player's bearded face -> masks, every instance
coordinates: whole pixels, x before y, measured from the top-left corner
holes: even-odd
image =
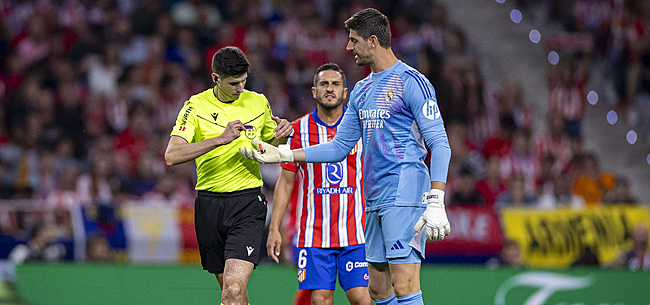
[[[248,75],[247,72],[239,76],[232,76],[222,77],[216,74],[217,73],[212,73],[212,77],[216,84],[215,93],[218,99],[223,102],[227,102],[237,100],[244,89]]]
[[[351,52],[355,55],[355,61],[357,65],[362,66],[370,65],[372,62],[370,55],[370,50],[368,40],[364,40],[362,37],[357,34],[355,30],[350,30],[349,39],[346,49]]]
[[[347,96],[347,89],[344,84],[340,73],[332,70],[326,70],[319,73],[317,79],[316,86],[312,88],[313,97],[314,97],[320,106],[326,109],[333,109],[339,107]]]

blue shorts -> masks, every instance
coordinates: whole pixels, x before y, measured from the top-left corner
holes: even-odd
[[[365,260],[365,252],[364,245],[356,245],[352,246],[335,248],[318,248],[310,247],[298,249],[298,271],[299,289],[321,289],[334,290],[338,270],[339,284],[344,291],[356,287],[368,287],[368,274],[367,263]]]
[[[366,211],[365,243],[366,251],[366,259],[369,263],[376,264],[399,264],[420,263],[424,259],[426,239],[424,235],[424,230],[417,234],[413,228],[420,217],[427,207],[423,205],[420,207],[411,207],[390,206],[371,211]]]

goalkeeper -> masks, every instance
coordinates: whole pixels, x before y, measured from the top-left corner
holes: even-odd
[[[369,263],[369,293],[378,305],[423,304],[420,286],[420,268],[425,252],[425,240],[441,240],[451,231],[444,207],[444,191],[451,152],[433,88],[429,81],[417,71],[397,59],[390,48],[390,27],[387,17],[375,9],[363,9],[346,21],[345,25],[349,32],[348,51],[352,52],[358,65],[370,65],[372,73],[356,84],[351,94],[348,108],[332,142],[326,143],[292,151],[285,147],[279,148],[253,139],[253,149],[246,147],[240,148],[240,153],[247,158],[263,163],[294,162],[327,163],[340,161],[350,152],[361,137],[363,146],[363,173],[366,202],[366,258]],[[430,169],[423,163],[427,152],[425,142],[431,151]]]

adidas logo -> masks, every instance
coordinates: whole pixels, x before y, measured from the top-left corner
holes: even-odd
[[[392,250],[404,249],[404,248],[400,241],[398,239],[398,242],[397,240],[395,244],[391,247],[391,251]]]

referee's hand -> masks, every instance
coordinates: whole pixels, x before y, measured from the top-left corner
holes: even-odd
[[[290,136],[293,131],[293,129],[289,121],[275,116],[270,117],[277,123],[277,127],[274,130],[275,134],[275,138],[285,138],[289,136]]]
[[[229,143],[240,137],[241,133],[241,131],[245,130],[245,128],[243,124],[240,120],[235,120],[237,121],[232,121],[227,124],[226,128],[222,134],[218,137],[221,139],[221,145],[224,145]]]

